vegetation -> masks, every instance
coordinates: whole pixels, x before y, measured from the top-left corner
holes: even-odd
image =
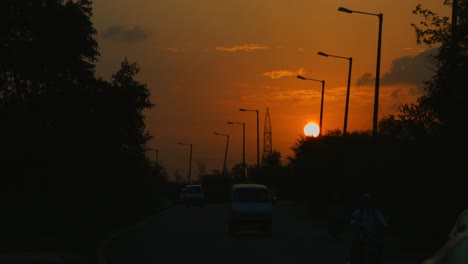
[[[95,63],[99,55],[98,44],[94,38],[96,32],[91,22],[92,4],[89,0],[71,1],[58,0],[36,1],[32,0],[22,1],[3,1],[0,5],[5,14],[1,19],[0,106],[0,116],[2,121],[0,158],[2,162],[1,192],[2,208],[2,248],[16,247],[26,250],[30,247],[61,247],[83,250],[85,254],[94,254],[96,244],[112,231],[134,222],[157,210],[166,189],[171,189],[164,169],[158,164],[152,164],[146,160],[143,145],[150,137],[145,128],[143,110],[151,107],[149,88],[135,79],[140,67],[124,58],[118,70],[111,77],[109,82],[95,76]],[[55,237],[57,241],[43,241],[45,237]]]

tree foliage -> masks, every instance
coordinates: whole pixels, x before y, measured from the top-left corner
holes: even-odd
[[[0,158],[2,162],[1,185],[9,187],[2,194],[2,201],[11,203],[3,208],[22,208],[21,212],[5,211],[6,219],[13,224],[20,219],[26,221],[22,226],[31,225],[31,217],[40,211],[42,216],[35,219],[44,233],[55,229],[54,225],[65,225],[66,232],[74,235],[69,241],[85,239],[91,241],[107,229],[139,217],[158,204],[156,198],[165,190],[159,188],[167,179],[164,171],[149,164],[145,158],[143,146],[150,138],[145,126],[143,111],[153,106],[149,99],[150,93],[146,85],[139,82],[136,77],[140,70],[137,64],[124,59],[109,81],[95,76],[95,65],[99,55],[95,29],[92,23],[92,1],[88,0],[7,0],[0,3],[3,15],[0,19],[0,96],[0,117],[2,121]],[[23,236],[15,228],[11,228],[12,236],[18,238]],[[119,215],[126,206],[134,212],[130,214]],[[121,223],[111,219],[121,219]],[[5,239],[13,238],[6,234]]]
[[[433,65],[435,72],[431,79],[425,81],[425,89],[427,94],[421,97],[416,104],[399,106],[400,115],[396,118],[394,116],[387,119],[385,125],[382,129],[388,128],[392,121],[399,118],[401,122],[395,126],[407,124],[411,127],[401,130],[405,133],[413,131],[416,123],[422,128],[427,128],[432,133],[434,128],[444,129],[449,137],[456,137],[457,126],[464,117],[464,100],[468,83],[466,76],[468,69],[468,47],[467,43],[468,35],[468,2],[463,0],[453,1],[444,0],[444,5],[452,8],[452,18],[441,16],[419,4],[414,8],[413,13],[422,17],[422,21],[417,24],[413,23],[411,25],[415,32],[417,44],[424,44],[431,48],[435,48],[436,52],[428,56]]]
[[[145,121],[143,113],[143,110],[153,106],[149,99],[150,93],[146,85],[139,82],[135,79],[136,75],[139,73],[140,69],[136,63],[129,63],[126,57],[121,64],[120,68],[112,77],[112,91],[116,96],[109,96],[109,98],[117,98],[113,106],[113,122],[117,123],[120,132],[121,144],[136,146],[145,144],[151,137],[145,129]]]
[[[278,151],[277,151],[274,150],[269,153],[266,153],[263,158],[262,161],[262,167],[274,168],[278,168],[281,167],[281,153]]]
[[[455,161],[460,158],[457,149],[467,137],[460,135],[460,125],[465,118],[465,112],[464,101],[466,97],[466,87],[468,87],[468,79],[465,74],[468,70],[468,1],[464,0],[445,1],[444,5],[452,9],[452,17],[440,16],[436,13],[418,4],[412,12],[422,18],[422,22],[410,24],[415,32],[417,44],[431,48],[435,52],[427,53],[434,73],[430,80],[424,80],[425,88],[425,94],[418,98],[417,102],[398,106],[398,114],[384,117],[379,124],[379,133],[385,135],[417,142],[438,142],[443,148],[444,153],[440,153],[440,162],[449,164],[453,167],[458,167],[460,163]]]
[[[417,103],[404,104],[397,107],[398,113],[397,115],[390,115],[383,118],[379,123],[379,129],[384,137],[385,136],[395,137],[403,140],[414,141],[437,137],[440,130],[440,125],[436,113],[427,102],[427,96],[419,97]]]

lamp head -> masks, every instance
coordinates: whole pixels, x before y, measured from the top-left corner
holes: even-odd
[[[307,79],[305,77],[298,75],[297,74],[297,78],[304,80]]]
[[[242,108],[240,109],[238,110],[240,111],[245,111],[247,110]]]
[[[328,57],[329,55],[323,52],[318,52],[318,56],[319,55],[323,56]]]
[[[347,13],[352,13],[353,11],[343,7],[339,7],[338,10],[339,11]]]

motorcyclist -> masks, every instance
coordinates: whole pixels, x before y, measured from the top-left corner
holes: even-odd
[[[359,264],[366,263],[377,264],[382,263],[384,240],[384,231],[388,226],[387,222],[382,212],[374,206],[372,196],[370,193],[365,193],[360,198],[360,206],[352,212],[350,223],[353,233],[350,256],[350,264]]]

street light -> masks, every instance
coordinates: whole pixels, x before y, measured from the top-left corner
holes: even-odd
[[[179,145],[183,145],[190,146],[190,150],[189,163],[188,180],[188,184],[190,184],[191,180],[191,169],[192,153],[192,144],[178,143]]]
[[[318,52],[318,56],[319,55],[327,57],[334,57],[338,58],[345,59],[349,60],[349,68],[348,75],[347,90],[346,95],[345,110],[344,121],[343,136],[346,135],[347,128],[348,112],[349,105],[350,85],[351,77],[352,61],[352,57],[344,57],[340,56],[332,55],[322,52]]]
[[[224,134],[222,134],[215,132],[213,134],[221,136],[225,136],[227,137],[225,153],[223,168],[223,177],[225,176],[226,172],[226,165],[228,149],[229,141],[229,137],[231,136]]]
[[[378,44],[377,49],[376,77],[375,84],[374,105],[373,116],[373,123],[372,134],[374,138],[377,135],[378,123],[378,111],[379,97],[380,75],[381,48],[382,33],[382,29],[383,15],[382,13],[376,14],[378,13],[371,13],[352,10],[343,7],[339,7],[338,10],[339,11],[347,13],[357,13],[361,14],[377,16],[379,19]]]
[[[241,107],[240,111],[249,111],[256,112],[257,128],[257,170],[260,166],[259,149],[259,110],[254,110],[242,109]]]
[[[297,78],[304,80],[306,80],[317,81],[322,83],[321,96],[321,100],[320,115],[319,128],[320,126],[319,133],[319,137],[323,136],[322,135],[322,124],[323,110],[324,94],[325,80],[321,80],[309,78],[304,77],[300,75],[298,75]]]
[[[243,159],[242,163],[243,169],[243,174],[244,180],[246,177],[246,172],[245,155],[245,123],[241,122],[227,122],[227,124],[242,124],[243,128]]]

